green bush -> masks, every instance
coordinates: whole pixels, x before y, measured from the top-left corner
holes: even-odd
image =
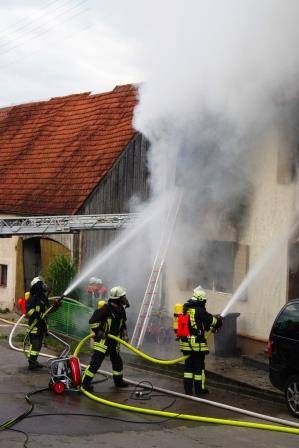
[[[69,285],[77,273],[77,268],[75,263],[70,257],[63,255],[56,255],[53,259],[49,264],[43,275],[51,291],[51,295],[56,296],[62,295]],[[80,296],[80,291],[77,289],[72,291],[68,296],[77,300]]]

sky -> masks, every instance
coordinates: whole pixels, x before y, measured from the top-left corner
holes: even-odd
[[[52,97],[87,91],[98,92],[109,91],[117,85],[141,81],[145,75],[138,62],[141,46],[138,35],[130,32],[131,23],[130,12],[134,12],[138,2],[128,0],[125,14],[122,14],[122,1],[81,0],[0,0],[0,107],[28,102],[48,99]]]

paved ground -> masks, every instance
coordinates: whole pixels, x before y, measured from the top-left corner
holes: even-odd
[[[31,448],[55,447],[90,448],[100,445],[118,448],[122,447],[153,448],[162,446],[167,448],[190,447],[211,447],[250,448],[254,447],[265,448],[270,445],[274,448],[293,447],[297,446],[299,440],[297,436],[258,430],[246,429],[181,421],[163,420],[154,417],[128,413],[97,404],[80,394],[70,393],[59,396],[47,391],[33,397],[35,408],[31,416],[16,425],[14,429],[28,433],[29,439],[27,446]],[[264,386],[271,388],[265,371],[244,366],[238,359],[217,361],[210,355],[209,368],[215,363],[214,371],[221,368],[224,383],[208,380],[210,392],[209,399],[248,409],[253,411],[291,420],[283,402],[276,398],[280,397],[279,392],[270,391],[276,394],[272,401],[266,393],[265,399],[250,396],[239,388],[237,392],[226,386],[235,374],[236,383],[258,384],[263,391]],[[47,370],[37,373],[29,373],[26,368],[26,361],[21,353],[12,351],[7,344],[7,340],[3,339],[0,343],[1,362],[0,369],[0,381],[1,421],[5,421],[10,418],[23,412],[27,407],[24,397],[25,393],[47,386],[48,382]],[[110,400],[143,407],[161,409],[169,406],[169,411],[221,418],[254,421],[254,419],[237,413],[185,400],[154,393],[150,400],[136,401],[133,388],[116,393],[111,380],[96,385],[96,394]],[[157,386],[182,392],[181,379],[137,368],[135,363],[135,367],[126,365],[125,374],[128,378],[138,381],[147,380]],[[26,436],[20,432],[4,431],[0,433],[0,446],[4,448],[15,448],[22,447]],[[9,327],[0,327],[1,334],[7,332]],[[104,368],[110,371],[110,366],[105,362]],[[257,371],[260,378],[257,383]]]

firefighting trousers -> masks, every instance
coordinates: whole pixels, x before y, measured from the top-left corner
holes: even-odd
[[[98,350],[94,350],[90,363],[86,369],[83,375],[82,383],[83,387],[85,386],[89,386],[96,372],[97,372],[105,358],[106,354]],[[110,358],[112,365],[113,380],[116,386],[122,384],[123,380],[123,362],[121,357],[119,351],[114,348],[109,351]]]
[[[30,344],[29,348],[28,357],[29,364],[35,364],[41,349],[44,335],[43,333],[37,334],[31,334],[30,332],[29,337]]]
[[[184,373],[184,389],[186,394],[190,395],[193,391],[193,383],[194,385],[194,390],[195,394],[200,394],[205,388],[205,358],[206,352],[185,352],[186,355],[191,355],[185,360]]]

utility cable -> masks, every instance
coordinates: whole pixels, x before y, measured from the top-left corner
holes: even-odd
[[[69,16],[64,20],[58,23],[55,23],[57,19],[64,16],[70,12],[74,12],[83,6],[88,0],[82,0],[74,6],[67,10],[63,11],[59,14],[53,16],[52,19],[45,24],[36,26],[30,30],[31,35],[27,33],[27,37],[25,39],[26,43],[29,40],[36,39],[50,32],[58,26],[75,17],[79,14],[86,10],[86,8],[82,10],[77,11],[76,13]],[[0,56],[8,53],[15,49],[24,44],[24,36],[18,41],[18,39],[14,39],[14,45],[10,46],[6,49],[4,44],[1,46],[5,47],[2,50],[0,44]],[[54,19],[54,25],[55,26],[51,25],[50,29],[45,29],[45,25],[50,24]],[[33,33],[37,31],[37,33]]]
[[[40,20],[43,16],[48,14],[48,9],[54,7],[52,6],[56,4],[54,3],[60,3],[60,7],[53,10],[55,11],[61,7],[61,0],[53,0],[55,1],[51,1],[49,4],[40,7],[40,11],[42,11],[42,14],[35,15],[35,17],[31,20],[21,19],[17,21],[14,23],[12,23],[10,27],[3,30],[0,34],[0,39],[13,31],[14,32],[18,32],[23,30],[31,26],[38,20]]]

